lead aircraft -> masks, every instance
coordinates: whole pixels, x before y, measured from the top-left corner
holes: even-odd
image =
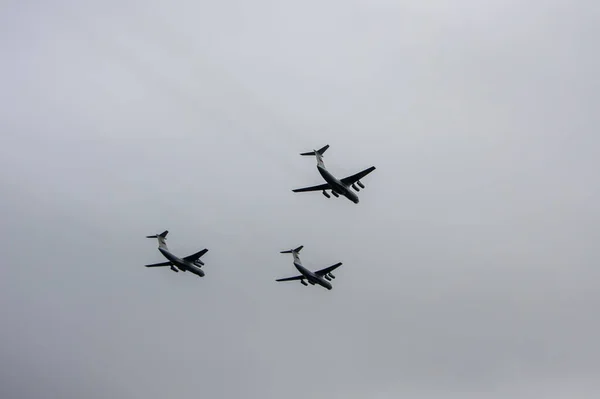
[[[360,181],[360,180],[377,168],[373,166],[351,176],[349,176],[340,180],[334,177],[326,168],[324,164],[323,157],[324,152],[330,147],[327,145],[318,150],[314,150],[310,152],[301,153],[302,156],[315,156],[317,159],[317,169],[326,182],[325,184],[297,189],[291,190],[294,192],[321,191],[325,197],[330,198],[328,190],[336,197],[343,195],[351,201],[357,204],[359,203],[358,195],[349,188],[352,187],[356,192],[360,191],[357,185],[361,188],[366,188]]]
[[[336,264],[320,270],[312,272],[305,268],[302,264],[298,254],[304,246],[300,246],[291,250],[282,251],[279,253],[290,253],[293,255],[294,265],[302,275],[287,278],[277,279],[276,282],[299,280],[304,286],[308,286],[308,282],[312,285],[318,284],[331,291],[332,287],[330,281],[336,277],[331,272],[342,265],[342,261]]]
[[[167,262],[145,265],[145,267],[157,267],[170,266],[170,269],[175,272],[184,271],[182,272],[188,271],[201,277],[205,275],[204,271],[200,268],[205,264],[200,259],[209,249],[204,249],[192,255],[182,258],[180,258],[172,254],[169,250],[166,243],[166,237],[169,231],[167,230],[160,234],[148,236],[145,238],[157,238],[159,245],[158,249],[166,259],[170,260]]]

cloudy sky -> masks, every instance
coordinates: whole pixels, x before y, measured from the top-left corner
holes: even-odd
[[[592,1],[394,1],[388,0],[283,2],[279,1],[7,1],[0,12],[0,213],[2,217],[0,285],[0,397],[5,398],[418,398],[600,398],[600,304],[598,248],[600,238],[599,181],[599,8]],[[340,178],[375,164],[358,205],[316,193],[293,194],[290,189],[321,183],[313,160],[297,154],[330,143],[324,162]],[[207,246],[205,278],[142,266],[162,260],[154,242],[143,236],[169,229],[169,247],[183,257]],[[290,256],[278,252],[302,244],[305,265],[316,269],[342,260],[332,291],[273,280],[295,274]]]

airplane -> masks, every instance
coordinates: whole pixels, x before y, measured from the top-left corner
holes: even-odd
[[[312,285],[318,284],[331,291],[332,287],[330,281],[336,277],[331,272],[343,264],[340,262],[326,268],[313,272],[310,271],[303,266],[299,257],[299,253],[304,246],[300,246],[291,250],[282,251],[279,253],[291,253],[293,256],[295,266],[301,274],[297,276],[293,277],[278,279],[276,280],[277,282],[299,280],[304,286],[308,286],[308,282]]]
[[[316,156],[317,160],[317,169],[326,182],[325,184],[297,189],[291,190],[295,192],[322,191],[324,196],[328,198],[331,198],[327,190],[331,190],[331,192],[335,197],[344,196],[356,204],[360,202],[357,194],[350,190],[351,186],[356,192],[361,190],[355,185],[357,185],[364,189],[365,187],[359,180],[364,177],[377,168],[373,166],[351,176],[341,179],[335,178],[325,167],[323,160],[323,155],[330,145],[326,145],[318,150],[314,150],[310,152],[301,153],[302,156]]]
[[[155,235],[148,236],[145,238],[157,238],[159,244],[158,249],[166,259],[170,260],[167,262],[145,265],[145,267],[155,267],[170,266],[170,269],[175,272],[184,271],[182,272],[188,271],[201,277],[205,276],[204,272],[201,268],[204,264],[200,259],[209,249],[204,249],[196,253],[183,258],[180,258],[172,254],[169,250],[166,243],[166,237],[168,233],[166,229],[163,233]]]

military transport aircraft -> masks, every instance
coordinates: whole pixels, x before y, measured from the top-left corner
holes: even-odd
[[[332,175],[325,167],[323,160],[323,155],[330,145],[326,145],[318,150],[314,150],[310,152],[302,153],[299,155],[308,156],[316,155],[317,161],[317,169],[326,182],[325,184],[297,189],[291,190],[294,192],[321,191],[325,197],[330,198],[330,194],[326,191],[331,189],[331,193],[336,197],[343,195],[351,201],[357,204],[359,201],[357,194],[350,190],[350,186],[357,192],[361,190],[356,185],[360,186],[360,188],[366,188],[359,180],[364,177],[377,168],[373,166],[351,176],[339,180]]]
[[[276,280],[277,282],[299,280],[304,286],[308,286],[308,282],[312,285],[318,284],[330,290],[333,288],[330,281],[336,277],[331,272],[343,264],[341,262],[326,268],[313,272],[306,269],[302,264],[298,254],[303,247],[304,246],[300,246],[291,250],[281,251],[281,253],[291,253],[293,256],[295,266],[301,274],[301,275],[293,277],[278,279]]]
[[[172,254],[169,250],[166,243],[166,237],[168,233],[168,229],[162,233],[155,235],[147,236],[147,238],[157,238],[159,244],[158,249],[169,261],[167,262],[145,265],[145,267],[153,267],[170,266],[170,269],[175,272],[184,271],[188,271],[202,278],[205,274],[201,267],[204,263],[200,259],[209,249],[204,249],[192,255],[182,258],[180,258]]]

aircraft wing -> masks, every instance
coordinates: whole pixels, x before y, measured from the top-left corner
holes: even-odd
[[[326,268],[322,269],[313,273],[320,276],[326,275],[326,274],[331,272],[343,264],[340,262],[336,264]]]
[[[341,179],[341,182],[346,185],[350,185],[354,183],[367,175],[377,168],[373,166],[371,167],[366,169],[362,171],[351,176],[349,176],[343,179]]]
[[[171,266],[171,262],[162,262],[160,263],[153,264],[147,265],[144,266],[146,267],[156,267],[167,266]]]
[[[298,276],[293,277],[278,279],[276,280],[277,282],[286,281],[300,280],[306,278],[302,275],[300,275]]]
[[[327,183],[319,185],[297,189],[293,189],[292,191],[295,192],[299,192],[316,191],[320,191],[330,189],[330,185]]]
[[[204,249],[196,253],[183,258],[183,260],[190,262],[194,262],[195,261],[205,254],[208,250],[209,249]]]

